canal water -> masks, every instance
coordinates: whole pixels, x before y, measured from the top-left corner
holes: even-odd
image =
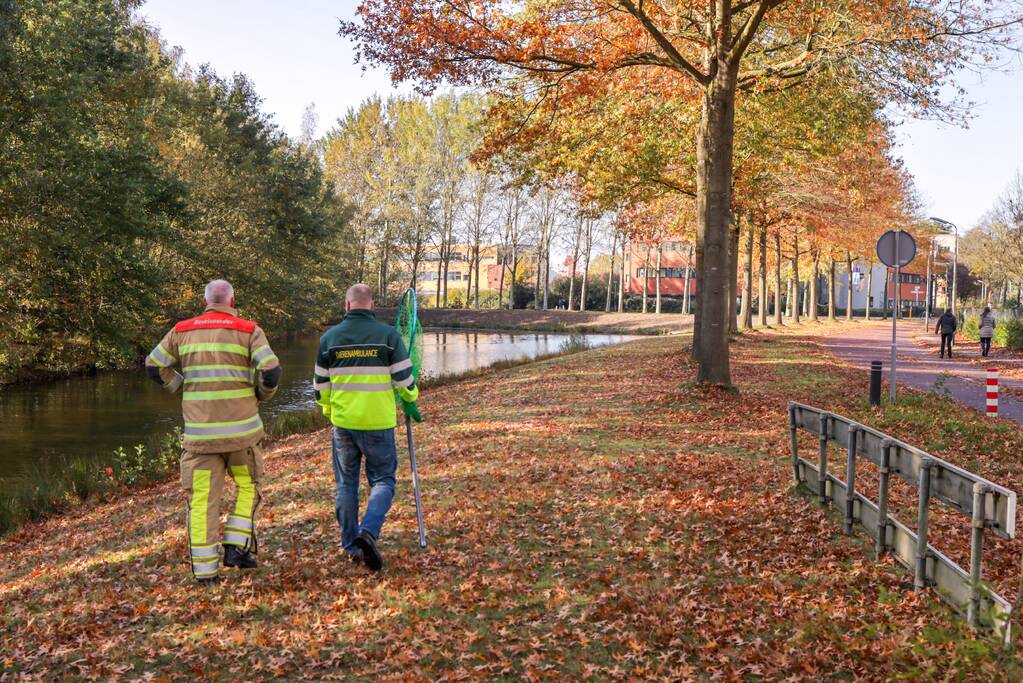
[[[42,458],[108,455],[118,448],[145,442],[153,433],[172,429],[181,422],[180,397],[167,395],[140,370],[107,372],[92,377],[72,378],[43,384],[15,386],[0,391],[0,479],[20,476],[27,464]],[[563,334],[460,331],[431,331],[424,334],[423,372],[428,376],[439,376],[486,366],[502,360],[530,357],[558,351],[571,339]],[[275,397],[261,408],[264,420],[282,412],[305,409],[313,404],[311,377],[319,338],[310,335],[275,349],[283,368],[282,385]],[[590,334],[574,336],[586,340],[591,347],[628,341],[630,336]]]

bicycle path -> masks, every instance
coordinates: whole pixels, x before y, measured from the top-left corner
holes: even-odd
[[[925,391],[933,390],[937,384],[942,384],[954,401],[982,412],[986,411],[986,368],[956,359],[942,359],[932,353],[932,349],[914,343],[914,338],[925,335],[922,321],[901,320],[898,329],[897,382],[902,386],[908,386]],[[868,372],[872,360],[882,360],[885,380],[888,379],[891,354],[891,321],[874,324],[859,324],[839,331],[823,339],[824,346],[838,358]],[[1007,418],[1023,426],[1023,403],[1003,391],[999,396],[999,416]],[[1023,390],[1023,382],[1001,377],[1000,386]],[[926,336],[934,340],[935,349],[938,344],[938,336]],[[976,352],[971,350],[963,352],[976,357]],[[992,366],[997,366],[997,361],[992,360]]]

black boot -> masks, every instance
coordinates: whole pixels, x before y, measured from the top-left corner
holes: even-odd
[[[247,569],[256,568],[258,564],[256,558],[248,551],[233,545],[226,545],[224,555],[223,562],[226,567],[235,567],[243,569]]]
[[[220,575],[202,578],[196,578],[197,582],[200,586],[207,587],[211,587],[217,585],[220,581],[220,576]]]
[[[354,541],[355,545],[362,551],[363,561],[370,570],[374,571],[378,571],[383,567],[383,562],[376,545],[375,540],[371,534],[365,530],[361,530],[358,534]]]

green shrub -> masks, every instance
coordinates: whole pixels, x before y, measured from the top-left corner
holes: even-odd
[[[964,322],[960,333],[966,338],[975,341],[979,341],[979,318],[969,317]]]
[[[1011,350],[1018,350],[1023,349],[1023,320],[1016,318],[998,321],[993,339],[993,343]]]
[[[148,444],[140,444],[128,449],[120,448],[105,458],[48,458],[35,461],[21,476],[5,480],[0,498],[0,536],[11,531],[23,522],[37,519],[62,509],[71,504],[109,493],[119,486],[136,486],[160,481],[176,468],[181,448],[182,433],[179,428],[172,432],[153,437]]]

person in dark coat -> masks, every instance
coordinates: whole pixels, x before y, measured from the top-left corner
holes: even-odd
[[[952,358],[952,348],[953,340],[957,327],[957,320],[950,309],[946,309],[942,315],[938,318],[935,328],[935,334],[941,333],[941,343],[940,352],[941,358],[945,358],[945,350],[947,344],[948,353],[948,357]]]

